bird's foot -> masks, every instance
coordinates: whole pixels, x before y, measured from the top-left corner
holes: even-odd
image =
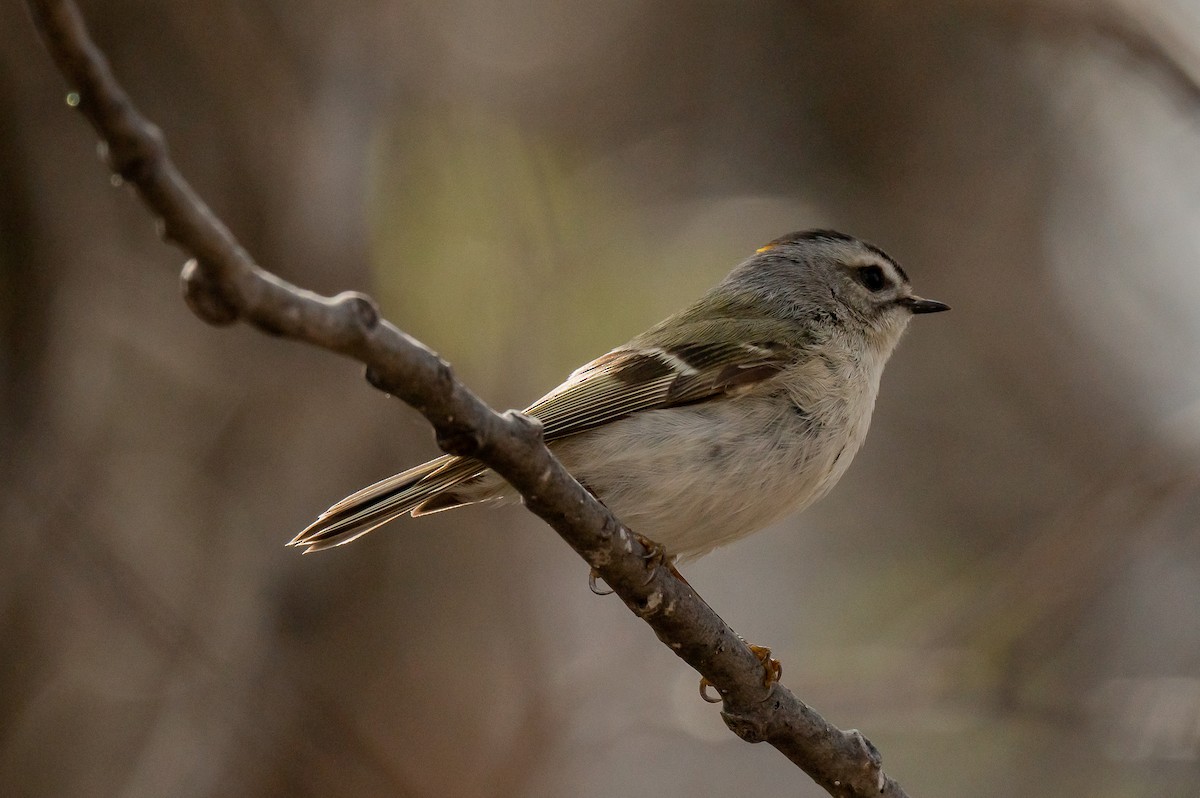
[[[781,662],[773,657],[770,649],[766,647],[752,644],[748,644],[749,649],[759,660],[764,670],[763,687],[769,688],[780,680],[782,675],[782,667]],[[714,695],[709,692],[709,688],[716,688],[706,677],[702,677],[699,687],[701,698],[710,703],[720,703],[722,699],[719,694]]]
[[[780,681],[782,674],[782,665],[780,661],[772,656],[771,648],[752,644],[747,644],[753,654],[758,658],[764,669],[764,675],[763,686],[768,689],[774,684]]]
[[[674,565],[673,558],[667,552],[664,546],[638,533],[632,533],[636,540],[642,545],[646,552],[643,556],[648,574],[646,582],[648,583],[656,570],[664,565],[676,579],[690,587],[688,582]],[[611,595],[614,591],[610,588],[601,588],[599,585],[602,577],[596,568],[592,568],[589,573],[589,589],[595,594],[601,596]]]
[[[673,576],[685,585],[691,586],[674,565],[674,557],[670,556],[663,545],[638,533],[633,533],[636,540],[646,549],[646,553],[643,557],[650,575],[647,579],[647,583],[656,569],[664,565]]]

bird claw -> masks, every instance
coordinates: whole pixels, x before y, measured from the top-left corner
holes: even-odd
[[[772,657],[771,649],[767,647],[751,644],[747,644],[753,654],[758,658],[764,669],[764,677],[763,686],[768,689],[774,684],[780,681],[782,674],[782,665],[780,661]]]
[[[660,567],[665,566],[673,576],[685,585],[691,587],[687,580],[674,565],[674,557],[668,555],[666,548],[661,544],[636,532],[633,534],[637,541],[647,550],[643,558],[647,565],[648,574],[646,585],[652,579],[655,571]]]
[[[646,551],[642,558],[646,564],[648,574],[644,584],[648,584],[653,578],[654,573],[659,567],[666,566],[674,576],[686,585],[687,581],[675,567],[664,546],[638,533],[632,533],[636,539]],[[601,577],[597,569],[591,568],[588,581],[589,588],[595,595],[602,596],[610,595],[615,591],[611,589],[602,589],[597,585]]]
[[[643,558],[650,576],[646,579],[648,583],[654,572],[659,567],[668,561],[665,547],[658,543],[636,532],[633,534],[635,538],[646,550]]]
[[[782,674],[782,666],[780,661],[772,657],[770,648],[752,644],[747,645],[762,665],[764,670],[763,687],[769,689],[774,684],[780,681]],[[710,688],[716,690],[715,685],[706,677],[702,677],[699,684],[700,695],[703,700],[710,703],[719,703],[723,700],[718,691],[715,696],[709,692]]]
[[[597,596],[605,596],[610,595],[615,592],[612,588],[602,589],[597,585],[601,577],[597,569],[593,568],[589,571],[588,585],[590,590]]]

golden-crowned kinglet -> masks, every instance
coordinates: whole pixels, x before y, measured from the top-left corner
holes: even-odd
[[[669,558],[691,558],[751,533],[821,498],[845,472],[866,434],[884,366],[913,314],[948,310],[948,305],[915,296],[900,265],[878,248],[839,232],[817,230],[788,234],[762,247],[694,304],[614,350],[579,368],[562,384],[524,411],[543,422],[546,442],[568,470],[632,530],[660,544]],[[335,504],[290,543],[313,551],[346,543],[402,515],[418,516],[478,502],[518,498],[507,483],[476,460],[445,455],[368,487]]]

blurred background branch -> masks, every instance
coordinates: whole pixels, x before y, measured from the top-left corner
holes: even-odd
[[[1075,40],[1099,39],[1120,47],[1134,60],[1150,67],[1160,74],[1166,86],[1179,93],[1195,111],[1200,105],[1200,46],[1172,16],[1168,5],[1144,0],[1103,0],[1099,2],[1079,2],[1075,0],[1054,0],[1050,2],[1037,2],[1033,0],[984,0],[1001,20],[1018,29],[1027,28],[1050,39]]]
[[[913,794],[1004,796],[1193,796],[1200,773],[1200,513],[1193,476],[1200,461],[1200,336],[1196,178],[1200,171],[1195,102],[1181,75],[1193,74],[1200,19],[1192,3],[819,2],[725,6],[627,0],[615,3],[366,0],[342,3],[103,3],[93,33],[147,114],[170,131],[178,163],[249,250],[315,290],[367,289],[418,338],[432,340],[492,405],[522,406],[572,369],[698,294],[746,252],[783,231],[823,224],[871,238],[901,259],[923,290],[955,305],[950,329],[912,332],[888,370],[868,445],[832,496],[801,517],[697,563],[687,577],[747,638],[772,644],[794,687],[829,716],[865,727]],[[425,428],[356,378],[353,366],[241,331],[207,337],[186,326],[140,209],[95,180],[89,132],[68,122],[59,87],[15,3],[0,10],[0,502],[8,554],[0,564],[0,777],[16,795],[580,795],[780,792],[794,787],[795,769],[767,751],[748,773],[744,749],[694,697],[695,681],[614,602],[592,601],[580,563],[519,511],[431,517],[318,559],[277,548],[329,501],[435,451]],[[1111,7],[1175,63],[1175,72],[1088,21]]]

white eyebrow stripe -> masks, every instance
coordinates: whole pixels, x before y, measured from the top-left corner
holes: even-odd
[[[903,286],[908,284],[907,276],[897,264],[889,260],[880,259],[879,264],[889,278],[890,282],[897,286]]]
[[[648,347],[642,351],[656,356],[673,368],[677,372],[685,376],[694,376],[700,372],[678,356],[663,349],[658,347]]]

